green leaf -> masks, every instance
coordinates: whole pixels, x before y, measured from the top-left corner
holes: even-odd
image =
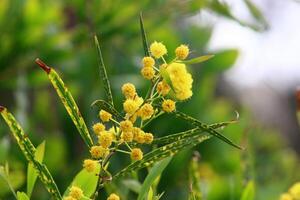
[[[104,87],[106,95],[107,98],[109,103],[112,105],[114,105],[113,100],[110,84],[107,74],[106,69],[102,55],[102,54],[99,42],[97,37],[96,35],[94,36],[95,44],[97,49],[98,57],[98,61],[100,76],[103,82]]]
[[[231,145],[239,149],[243,149],[241,147],[233,142],[229,139],[224,136],[212,128],[202,122],[183,113],[178,111],[173,112],[175,113],[176,117],[180,118],[197,127],[201,129],[201,130],[206,132],[214,136]]]
[[[21,192],[17,192],[17,200],[30,200],[30,198],[25,194],[27,193]]]
[[[83,118],[76,103],[71,94],[60,77],[53,68],[51,68],[44,63],[39,59],[36,59],[36,63],[47,73],[48,77],[56,91],[62,102],[64,106],[72,120],[80,134],[87,146],[89,147],[93,146],[93,142],[91,138],[90,134]]]
[[[170,161],[171,161],[172,157],[168,157],[154,165],[151,169],[146,178],[143,184],[138,197],[138,200],[143,200],[146,196],[148,193],[151,186],[156,179],[156,178],[160,176],[164,169],[166,168]]]
[[[144,55],[146,56],[150,56],[148,44],[146,33],[144,27],[143,19],[142,14],[142,13],[141,11],[139,19],[140,23],[140,28],[142,40],[142,42],[144,50]]]
[[[137,194],[139,194],[142,186],[140,182],[138,180],[132,179],[127,179],[122,181],[123,185],[129,189]]]
[[[103,100],[97,100],[93,102],[91,106],[96,106],[100,109],[102,109],[112,114],[112,115],[121,119],[124,119],[122,115],[113,107],[115,106],[113,106],[107,102]]]
[[[30,199],[32,192],[32,191],[38,175],[34,168],[34,166],[30,163],[28,164],[27,175],[27,194]],[[42,163],[44,157],[45,145],[45,141],[44,141],[36,148],[35,157],[35,158],[37,162]]]
[[[0,166],[0,177],[2,177],[7,184],[8,186],[15,198],[17,198],[17,196],[14,190],[11,182],[9,176],[9,170],[8,163],[6,163],[5,166]]]
[[[188,137],[181,140],[156,148],[150,152],[145,155],[144,156],[142,160],[136,161],[129,165],[125,168],[116,174],[113,178],[116,179],[127,174],[152,165],[159,161],[164,159],[165,158],[172,156],[182,150],[188,148],[192,147],[210,138],[211,138],[210,134],[204,133],[193,136]]]
[[[39,162],[35,159],[35,154],[36,150],[29,138],[28,135],[26,135],[21,127],[14,117],[6,108],[2,107],[0,107],[0,111],[1,115],[9,127],[21,150],[28,162],[32,163],[37,172],[40,179],[43,183],[48,191],[52,196],[55,199],[61,199],[61,196],[59,191],[49,171],[45,165]]]
[[[247,185],[242,194],[241,200],[254,200],[255,194],[255,188],[254,183],[253,181],[249,181]]]
[[[188,60],[184,60],[176,61],[180,63],[191,64],[195,64],[204,62],[214,57],[214,55],[206,55],[198,57]]]
[[[268,24],[264,16],[259,8],[250,0],[244,0],[245,3],[253,17],[259,22],[260,22],[263,27],[261,28],[266,29],[267,29],[269,25]]]
[[[68,196],[70,188],[73,186],[76,186],[81,188],[85,197],[91,197],[94,193],[97,187],[98,181],[98,177],[100,177],[96,175],[100,173],[100,164],[98,164],[96,169],[95,172],[88,172],[84,169],[81,170],[75,177],[72,182],[69,186],[65,192],[63,196],[64,197]]]

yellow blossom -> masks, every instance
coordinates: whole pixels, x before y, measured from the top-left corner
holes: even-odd
[[[109,200],[120,200],[120,197],[114,193],[110,194],[110,196],[106,199]]]
[[[300,200],[300,182],[296,183],[289,189],[289,192],[294,199],[296,200]]]
[[[134,133],[134,140],[138,143],[142,144],[145,143],[145,135],[144,131],[140,130],[136,133]]]
[[[141,69],[141,73],[144,78],[150,80],[154,78],[155,74],[155,70],[152,68],[148,67],[144,67]]]
[[[136,113],[132,115],[131,115],[127,113],[126,112],[125,118],[129,120],[133,123],[135,123],[137,118],[137,113]]]
[[[90,150],[91,156],[96,159],[102,158],[106,156],[109,152],[109,150],[108,149],[101,146],[92,146]]]
[[[175,102],[169,99],[165,100],[164,100],[162,104],[162,108],[164,111],[170,113],[168,112],[173,112],[175,109]]]
[[[133,135],[134,139],[135,141],[138,135],[142,130],[141,129],[137,127],[133,127],[132,130]]]
[[[154,110],[151,104],[147,103],[146,103],[139,109],[138,114],[143,120],[145,120],[151,118],[152,114],[153,116]]]
[[[144,57],[142,60],[143,67],[153,67],[155,64],[155,60],[151,57]]]
[[[93,130],[96,135],[97,135],[101,134],[99,133],[105,130],[105,126],[101,123],[97,123],[93,125]]]
[[[116,141],[116,135],[117,135],[119,131],[119,127],[116,127],[116,131],[114,127],[111,127],[108,131],[111,135],[113,141]]]
[[[189,53],[189,49],[187,45],[180,45],[180,46],[176,48],[175,53],[177,58],[183,60],[187,57]]]
[[[150,51],[153,57],[154,56],[155,58],[159,58],[161,57],[167,53],[167,49],[166,49],[165,45],[164,45],[160,42],[155,42],[157,41],[153,42],[150,46]]]
[[[135,161],[140,160],[143,158],[143,153],[140,148],[133,148],[131,152],[131,159]]]
[[[139,97],[137,95],[134,99],[134,100],[138,106],[138,107],[142,105],[144,101],[142,97]]]
[[[100,119],[104,122],[107,122],[111,119],[112,115],[108,112],[104,110],[100,110],[99,115]]]
[[[99,144],[104,148],[109,148],[111,146],[113,139],[112,133],[108,131],[103,131],[98,138],[99,140]]]
[[[138,103],[134,100],[130,99],[127,99],[123,104],[123,108],[126,113],[130,114],[134,114],[137,110],[139,107]]]
[[[151,144],[153,140],[154,137],[153,136],[151,133],[145,133],[144,136],[144,140],[146,144]]]
[[[170,76],[171,81],[175,91],[175,95],[177,99],[182,100],[184,100],[190,98],[192,95],[192,86],[193,80],[191,74],[187,72],[185,64],[177,63],[172,63],[166,69]]]
[[[69,196],[70,196],[77,200],[81,199],[83,196],[83,192],[79,187],[73,186],[70,188]]]
[[[97,164],[98,162],[94,160],[88,159],[86,159],[85,161],[84,159],[83,166],[88,172],[92,172],[95,171],[95,170],[97,166]]]
[[[133,134],[130,130],[129,132],[122,132],[121,137],[125,142],[132,142],[133,138]]]
[[[285,193],[280,196],[280,200],[294,200],[292,196],[290,194],[286,193]]]
[[[159,93],[164,96],[168,94],[170,90],[170,87],[165,81],[161,81],[157,84],[157,88],[156,88],[158,92]]]
[[[122,92],[126,99],[130,98],[132,99],[134,98],[136,94],[136,90],[134,85],[130,83],[125,83],[122,87]]]
[[[130,132],[132,130],[133,126],[132,122],[130,120],[126,120],[121,122],[120,123],[120,129],[124,132]]]

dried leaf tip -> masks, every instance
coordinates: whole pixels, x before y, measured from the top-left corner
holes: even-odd
[[[5,107],[1,106],[0,107],[0,112],[4,111]]]
[[[38,64],[48,75],[50,72],[51,68],[44,63],[43,61],[38,58],[35,60],[36,64]]]

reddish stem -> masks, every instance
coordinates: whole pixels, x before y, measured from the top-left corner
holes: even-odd
[[[38,58],[34,61],[48,74],[50,73],[51,68],[44,63],[43,61]]]
[[[2,112],[5,108],[6,107],[0,106],[0,112]]]

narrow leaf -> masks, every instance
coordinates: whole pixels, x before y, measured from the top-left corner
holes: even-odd
[[[250,0],[244,0],[245,3],[253,17],[259,22],[261,23],[264,29],[267,29],[269,25],[268,25],[267,21],[259,8]]]
[[[5,166],[0,166],[0,177],[2,177],[7,184],[12,193],[17,200],[17,196],[15,192],[11,182],[9,178],[9,169],[8,164],[7,162]]]
[[[81,170],[75,177],[72,182],[69,186],[65,192],[63,196],[64,197],[68,196],[70,188],[73,186],[76,186],[81,188],[83,192],[83,194],[87,197],[91,197],[94,193],[96,189],[98,181],[98,176],[96,175],[100,173],[100,165],[97,165],[95,172],[88,172],[84,169]]]
[[[213,55],[206,55],[198,57],[188,60],[178,61],[177,62],[188,64],[195,64],[204,62],[212,58],[213,57],[215,56]]]
[[[27,175],[27,193],[28,197],[31,197],[32,191],[36,181],[38,174],[35,170],[33,165],[30,163],[28,164]],[[45,145],[45,141],[43,141],[36,149],[35,156],[34,156],[37,162],[42,163],[44,157]]]
[[[255,190],[254,183],[253,181],[249,181],[242,194],[241,200],[254,200],[255,194]]]
[[[25,194],[27,193],[21,192],[17,192],[17,200],[30,200],[30,198]]]
[[[140,29],[142,38],[142,42],[144,50],[145,57],[146,56],[150,56],[148,44],[146,33],[144,27],[143,19],[142,15],[142,11],[140,14],[139,22],[140,20]]]
[[[239,149],[243,149],[241,147],[233,142],[229,139],[224,136],[212,128],[202,122],[183,113],[178,111],[177,111],[173,113],[175,113],[176,117],[180,118],[197,127],[206,132],[214,136],[231,145]]]
[[[57,187],[49,171],[45,165],[39,162],[35,159],[35,154],[36,150],[30,140],[14,117],[6,108],[0,106],[0,112],[6,123],[9,127],[21,150],[25,157],[29,163],[32,163],[38,174],[38,176],[54,199],[61,199],[61,196]]]
[[[107,98],[109,103],[112,105],[114,105],[113,103],[113,99],[111,89],[109,80],[107,74],[106,69],[102,55],[102,54],[99,42],[97,37],[96,35],[94,36],[95,44],[97,49],[98,57],[98,63],[100,76],[103,82],[104,87],[106,95]]]
[[[160,176],[163,171],[167,166],[171,160],[172,158],[173,157],[168,157],[158,163],[154,165],[148,174],[143,184],[138,197],[138,200],[143,200],[146,196],[149,191],[150,188],[153,183],[156,179],[156,178]]]
[[[44,63],[39,59],[36,59],[36,63],[43,69],[47,72],[48,77],[56,91],[62,102],[64,106],[72,120],[80,134],[87,146],[89,147],[93,146],[93,142],[91,138],[90,134],[83,118],[76,103],[71,94],[60,77],[53,68],[51,68]]]
[[[116,174],[113,178],[118,178],[127,174],[133,171],[136,171],[145,167],[146,167],[150,166],[159,161],[164,159],[165,158],[172,156],[182,150],[187,148],[192,147],[210,138],[210,134],[205,134],[201,135],[197,135],[192,137],[185,138],[181,140],[163,146],[155,149],[150,152],[146,154],[142,160],[136,161],[131,164]]]
[[[113,106],[107,102],[103,100],[97,100],[93,102],[91,106],[96,106],[100,109],[102,109],[106,111],[111,113],[113,115],[118,118],[123,119],[123,116],[113,107],[115,106]]]

